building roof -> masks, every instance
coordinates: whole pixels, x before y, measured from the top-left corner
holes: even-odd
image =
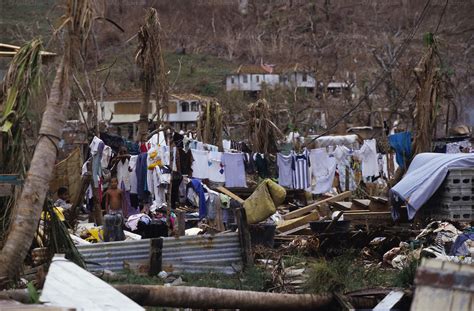
[[[13,57],[19,51],[21,47],[19,46],[0,43],[0,57]],[[44,57],[52,57],[57,56],[57,54],[52,52],[42,51],[41,50],[40,55]]]
[[[104,97],[104,101],[142,101],[142,89],[133,89],[129,90],[120,92],[113,94],[108,94]],[[189,93],[173,93],[169,95],[169,99],[173,100],[191,100],[208,101],[212,100],[212,98],[195,94]],[[153,96],[151,99],[153,100]]]
[[[263,64],[258,65],[254,64],[249,64],[241,65],[232,73],[237,74],[278,74],[294,72],[310,72],[312,71],[309,67],[298,63],[293,64],[277,64],[279,65]]]

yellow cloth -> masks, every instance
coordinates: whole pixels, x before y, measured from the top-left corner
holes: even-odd
[[[282,204],[286,197],[286,190],[282,187],[274,182],[270,179],[265,179],[256,189],[249,198],[244,201],[243,206],[246,212],[248,224],[252,224],[257,223],[264,220],[276,212],[276,207]]]
[[[58,217],[60,221],[65,221],[65,217],[63,213],[63,208],[59,207],[53,207],[53,210]],[[46,220],[44,219],[50,220],[50,217],[49,212],[46,216],[44,211],[43,213],[42,211],[41,218],[42,220]]]
[[[103,241],[103,229],[98,227],[94,227],[89,229],[88,228],[87,233],[91,235],[85,239],[86,241],[93,242],[98,242]]]

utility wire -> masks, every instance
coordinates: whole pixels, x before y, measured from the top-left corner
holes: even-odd
[[[307,143],[304,144],[304,148],[305,147],[319,138],[326,135],[342,121],[345,119],[363,103],[367,100],[370,95],[383,83],[387,74],[391,71],[392,67],[398,60],[414,37],[427,13],[431,0],[427,0],[423,9],[420,15],[416,21],[413,30],[400,46],[400,47],[395,53],[394,57],[388,66],[388,70],[382,70],[375,82],[369,89],[367,93],[362,96],[357,104],[350,109],[323,133],[317,136]],[[446,9],[447,2],[445,6]]]

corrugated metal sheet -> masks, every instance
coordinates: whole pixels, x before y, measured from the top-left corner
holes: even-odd
[[[209,235],[163,238],[162,262],[163,270],[177,272],[206,272],[210,271],[230,274],[236,272],[235,269],[242,266],[242,262],[239,238],[237,233],[230,233],[221,235]],[[105,269],[113,271],[118,271],[123,270],[124,261],[131,262],[147,262],[149,258],[150,248],[150,240],[144,239],[135,241],[100,243],[96,244],[77,246],[78,249],[88,263],[87,267],[89,271],[99,271]]]

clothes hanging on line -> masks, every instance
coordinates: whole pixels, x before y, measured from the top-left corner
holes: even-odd
[[[309,154],[310,162],[311,163],[310,170],[310,174],[311,186],[309,190],[314,194],[320,194],[328,192],[332,189],[334,179],[336,170],[336,160],[334,156],[330,156],[326,150],[326,148],[320,148],[316,149],[312,149]]]
[[[224,165],[225,177],[225,187],[247,187],[245,171],[244,162],[244,157],[243,153],[224,153],[222,156],[222,164]]]
[[[225,181],[225,173],[224,166],[222,163],[222,153],[220,152],[210,151],[208,157],[209,181],[220,183],[224,183]]]
[[[292,155],[283,155],[282,153],[278,153],[277,155],[278,177],[278,184],[286,188],[293,189],[294,185],[293,184],[293,175],[292,164],[293,160]]]
[[[293,154],[292,167],[292,173],[293,179],[294,189],[305,189],[309,188],[310,184],[310,180],[309,167],[311,165],[309,157],[309,153],[305,148],[303,152],[299,154]]]
[[[362,171],[362,177],[367,178],[379,175],[377,155],[376,144],[376,139],[371,139],[369,140],[364,140],[364,143],[358,151],[354,153],[361,161]]]

